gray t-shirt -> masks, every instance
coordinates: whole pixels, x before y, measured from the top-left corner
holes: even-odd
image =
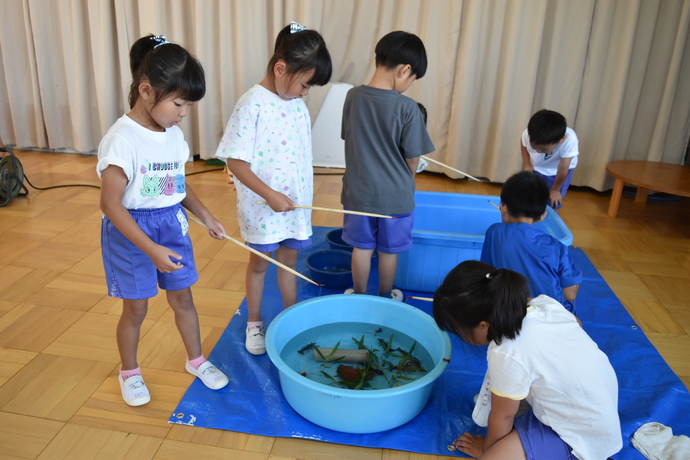
[[[434,146],[425,127],[420,109],[415,101],[393,90],[386,90],[363,85],[351,89],[347,94],[343,109],[341,136],[345,143],[345,155],[346,169],[343,179],[341,202],[344,206],[357,211],[385,214],[403,214],[413,211],[415,206],[414,200],[415,182],[405,161],[434,151]]]

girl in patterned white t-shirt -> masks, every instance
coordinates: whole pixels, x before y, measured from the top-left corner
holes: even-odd
[[[323,39],[319,33],[293,22],[279,33],[264,79],[241,97],[235,107],[215,156],[225,160],[234,180],[237,192],[238,220],[242,237],[249,246],[267,255],[274,253],[276,260],[294,269],[299,250],[311,245],[311,210],[296,209],[295,205],[310,206],[313,198],[313,180],[310,115],[302,99],[313,85],[321,86],[329,81],[332,70],[331,59]],[[261,305],[265,274],[270,262],[251,252],[246,274],[246,292],[248,311],[245,346],[250,353],[257,355],[265,353],[264,330],[261,315]],[[284,270],[278,270],[278,282],[285,309],[297,302],[296,276]]]

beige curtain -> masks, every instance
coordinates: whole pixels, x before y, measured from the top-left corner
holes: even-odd
[[[237,98],[263,77],[277,32],[292,19],[323,33],[334,62],[333,80],[357,85],[366,83],[373,73],[375,42],[388,31],[400,29],[417,33],[426,44],[430,63],[427,75],[412,86],[407,95],[425,104],[429,112],[429,130],[437,148],[433,157],[458,169],[500,182],[520,168],[519,137],[532,113],[544,107],[563,113],[580,138],[581,157],[572,183],[604,190],[612,186],[604,167],[611,160],[638,159],[682,164],[690,132],[690,0],[169,0],[0,0],[0,135],[6,144],[22,147],[70,148],[86,152],[95,150],[110,125],[125,111],[129,82],[128,49],[137,38],[148,33],[162,34],[190,50],[204,65],[207,76],[207,94],[181,126],[193,152],[211,159]],[[315,120],[323,97],[316,95],[306,101]]]

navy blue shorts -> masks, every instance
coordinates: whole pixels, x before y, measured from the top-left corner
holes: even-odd
[[[129,210],[131,216],[148,237],[154,242],[167,248],[182,256],[182,268],[171,273],[163,273],[158,271],[150,258],[124,236],[105,215],[102,220],[101,242],[104,267],[109,296],[124,299],[149,299],[158,293],[158,286],[164,290],[179,290],[187,288],[194,284],[198,278],[191,240],[188,234],[188,222],[186,212],[180,204],[166,208]]]
[[[395,219],[381,218],[349,214],[345,214],[342,235],[342,240],[348,244],[356,248],[368,250],[376,249],[384,253],[393,254],[399,253],[409,250],[412,246],[412,229],[414,221],[414,212],[394,215]]]
[[[565,198],[568,189],[571,182],[571,179],[573,174],[574,168],[571,168],[568,173],[568,174],[559,191],[560,191],[562,198]],[[540,175],[546,182],[549,189],[553,186],[556,176],[550,176],[544,175],[536,171],[533,171]],[[554,206],[550,203],[548,204],[552,206],[552,208],[557,209],[562,207],[562,205]]]
[[[528,460],[577,460],[572,453],[572,448],[559,437],[557,433],[548,426],[543,424],[535,417],[531,408],[529,410],[514,420],[514,427],[519,435]]]
[[[311,236],[305,240],[288,239],[275,243],[264,244],[244,243],[248,246],[258,251],[266,253],[271,253],[277,250],[281,246],[288,247],[286,248],[297,250],[303,249],[311,246],[312,242]]]

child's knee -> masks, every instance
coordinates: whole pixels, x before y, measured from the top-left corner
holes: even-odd
[[[276,251],[275,256],[276,260],[281,263],[289,267],[294,269],[296,266],[298,258],[298,250],[291,249],[281,246],[281,248]]]
[[[148,303],[147,299],[141,300],[131,300],[125,299],[123,302],[122,318],[126,320],[136,324],[141,325],[146,317],[148,309]]]
[[[270,264],[270,262],[266,260],[261,258],[250,260],[250,261],[247,267],[247,272],[251,274],[260,275],[264,274],[268,268]]]
[[[191,289],[182,289],[184,290],[170,291],[166,291],[167,298],[168,302],[173,309],[177,311],[181,310],[190,309],[194,309],[193,298],[191,294]]]

